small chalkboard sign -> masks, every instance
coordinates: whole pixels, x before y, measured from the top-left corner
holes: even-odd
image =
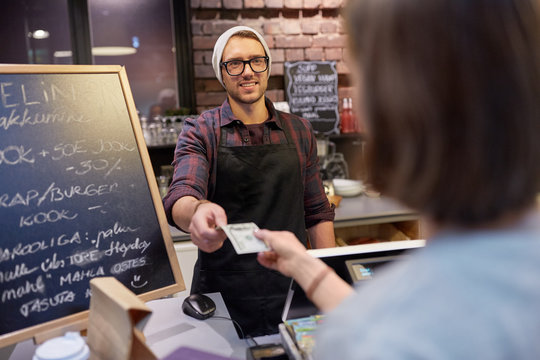
[[[157,186],[124,68],[119,66],[0,65],[0,347],[87,319],[90,299],[89,281],[94,277],[113,276],[144,301],[172,294],[185,289]]]
[[[310,121],[316,134],[330,135],[339,133],[339,119],[338,106],[339,102],[338,91],[338,77],[335,61],[301,61],[297,62],[285,62],[285,78],[286,94],[291,113],[298,115]]]

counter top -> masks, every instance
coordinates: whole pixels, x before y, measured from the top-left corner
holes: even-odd
[[[167,299],[161,299],[148,302],[147,305],[154,311],[144,329],[147,344],[160,359],[182,346],[185,346],[236,359],[246,359],[246,350],[249,346],[253,346],[253,342],[245,339],[239,339],[231,320],[227,320],[230,316],[220,293],[207,294],[216,304],[216,312],[214,316],[205,320],[196,320],[184,314],[181,309],[183,299],[188,296],[187,292],[182,292],[175,297]],[[255,341],[260,344],[280,342],[280,335],[258,336]]]
[[[340,228],[361,225],[383,223],[413,220],[418,219],[418,215],[413,211],[403,206],[388,198],[382,197],[370,197],[363,195],[353,197],[344,197],[335,211],[334,228]],[[172,239],[176,242],[190,240],[190,235],[171,226],[170,227]]]
[[[254,344],[239,338],[231,321],[225,318],[230,316],[220,293],[207,294],[216,304],[216,312],[214,316],[205,320],[197,320],[184,314],[181,309],[182,301],[189,294],[185,291],[177,294],[173,297],[150,301],[145,304],[153,311],[143,330],[146,339],[146,343],[156,356],[161,359],[183,346],[230,358],[241,360],[246,358],[246,349]],[[0,350],[0,359],[19,360],[26,360],[31,359],[37,346],[30,339]],[[280,342],[280,335],[276,334],[254,338],[260,344]]]
[[[399,204],[391,199],[383,197],[370,197],[363,195],[355,197],[343,197],[339,206],[335,210],[334,228],[339,228],[359,225],[383,223],[413,220],[419,219],[417,213]]]

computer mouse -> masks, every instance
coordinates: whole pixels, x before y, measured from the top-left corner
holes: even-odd
[[[182,309],[185,314],[192,317],[196,319],[203,320],[208,318],[214,315],[216,308],[214,301],[209,297],[205,295],[201,294],[192,294],[185,298],[182,305]]]

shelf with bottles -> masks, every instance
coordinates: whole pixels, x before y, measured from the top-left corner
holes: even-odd
[[[166,116],[158,115],[149,120],[146,116],[140,116],[141,127],[146,144],[148,148],[170,148],[175,146],[178,137],[182,129],[183,123],[186,118],[195,117],[199,115],[178,115]]]

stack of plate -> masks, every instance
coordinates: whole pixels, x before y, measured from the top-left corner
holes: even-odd
[[[357,180],[343,179],[333,179],[335,194],[345,197],[351,197],[359,195],[365,190],[365,186],[363,185],[362,181]]]

